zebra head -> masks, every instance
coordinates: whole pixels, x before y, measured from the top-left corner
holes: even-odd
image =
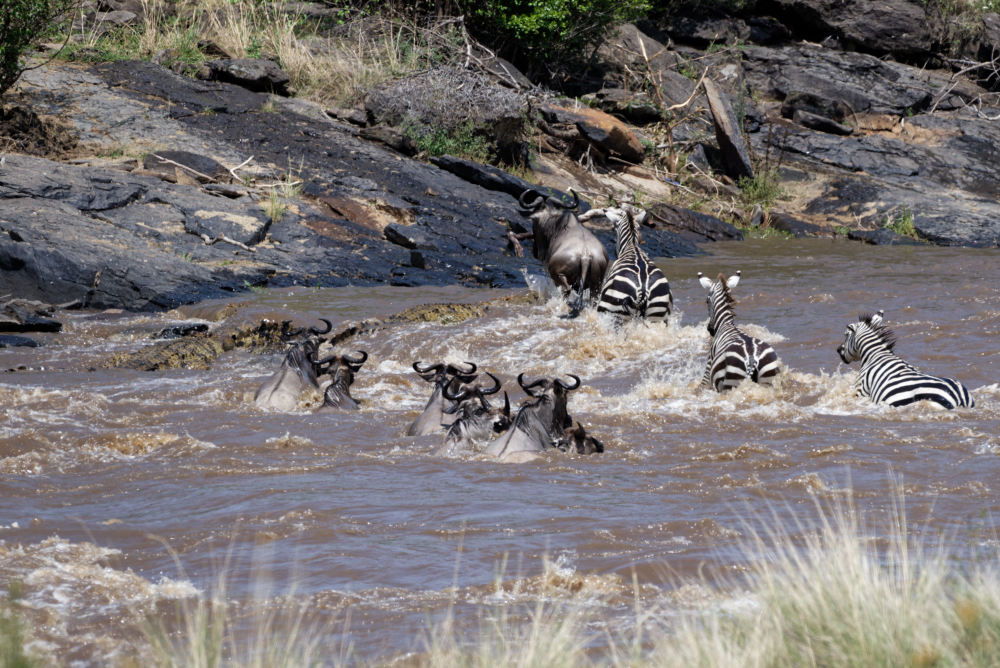
[[[734,320],[732,305],[736,302],[731,291],[739,283],[741,276],[741,271],[737,271],[736,274],[727,279],[721,274],[713,281],[699,272],[698,276],[701,284],[709,293],[706,299],[709,313],[709,321],[707,327],[710,335],[714,336],[722,324]]]
[[[853,361],[860,360],[866,352],[877,348],[892,351],[896,341],[895,335],[883,322],[884,311],[879,310],[876,314],[860,314],[857,323],[848,324],[845,333],[845,340],[836,350],[844,363],[849,364]]]

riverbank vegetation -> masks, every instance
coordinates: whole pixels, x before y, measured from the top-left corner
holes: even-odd
[[[1000,654],[1000,582],[996,554],[983,563],[958,569],[943,550],[911,541],[903,512],[897,513],[891,535],[867,530],[860,512],[848,504],[821,510],[814,527],[798,526],[794,535],[778,530],[748,531],[744,549],[748,567],[742,575],[710,582],[685,583],[710,592],[711,607],[693,610],[637,609],[631,619],[609,623],[599,618],[593,590],[577,597],[547,596],[521,616],[505,606],[485,612],[475,633],[462,632],[452,616],[432,626],[405,657],[397,657],[404,665],[527,666],[804,666],[841,665],[944,666],[991,666]],[[300,665],[358,662],[346,644],[332,650],[324,644],[332,636],[350,633],[345,627],[321,628],[304,624],[308,611],[280,621],[273,615],[260,616],[246,648],[237,646],[232,635],[235,625],[221,590],[209,599],[183,605],[179,633],[169,636],[156,621],[150,638],[160,665],[212,666],[241,656],[239,665]]]

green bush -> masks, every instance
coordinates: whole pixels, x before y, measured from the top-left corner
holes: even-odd
[[[529,68],[546,68],[552,70],[590,56],[603,38],[608,28],[618,23],[638,18],[650,10],[651,3],[647,0],[468,0],[460,4],[470,31],[480,41],[499,50]]]
[[[20,77],[27,68],[23,59],[25,52],[33,45],[56,30],[63,21],[69,18],[69,12],[77,5],[77,0],[3,0],[0,4],[0,95],[6,92]]]

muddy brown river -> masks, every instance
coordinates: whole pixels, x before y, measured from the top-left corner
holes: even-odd
[[[634,622],[634,600],[667,616],[680,609],[739,604],[739,590],[712,594],[690,581],[706,573],[738,573],[753,556],[743,547],[750,532],[777,528],[794,536],[816,524],[816,504],[852,498],[873,533],[892,532],[894,505],[902,499],[913,538],[946,547],[959,567],[996,554],[1000,499],[1000,267],[997,251],[930,247],[874,247],[832,240],[771,240],[711,245],[711,255],[662,261],[678,307],[668,327],[631,323],[619,330],[593,310],[566,321],[559,300],[493,306],[484,317],[453,324],[403,324],[354,338],[343,350],[365,349],[370,356],[352,388],[363,407],[355,413],[313,415],[308,404],[289,414],[253,406],[252,392],[281,362],[281,355],[229,351],[207,371],[88,370],[114,353],[139,349],[164,327],[217,314],[220,303],[192,305],[164,315],[67,311],[62,334],[42,335],[43,348],[0,350],[0,369],[29,368],[0,375],[0,580],[20,583],[21,603],[37,646],[64,664],[117,664],[147,652],[141,629],[146,617],[196,593],[211,594],[222,580],[235,610],[305,608],[331,644],[366,662],[423,650],[421,634],[451,611],[466,631],[501,609],[516,615],[540,602],[570,596],[590,602],[609,629]],[[414,361],[470,360],[498,375],[515,403],[524,397],[515,377],[576,373],[584,384],[570,395],[569,412],[606,445],[605,453],[582,457],[555,452],[530,464],[500,464],[479,453],[450,458],[431,455],[442,438],[404,436],[431,391],[410,367]],[[835,350],[858,312],[880,310],[898,335],[897,353],[928,372],[962,379],[974,396],[976,408],[944,412],[921,404],[893,410],[864,402],[851,389],[857,368],[841,364]],[[748,383],[723,396],[699,386],[709,343],[705,294],[695,276],[741,269],[736,323],[775,346],[784,369],[773,388]],[[324,316],[339,325],[424,303],[477,302],[518,291],[380,287],[273,290],[239,296],[249,311],[311,325]]]

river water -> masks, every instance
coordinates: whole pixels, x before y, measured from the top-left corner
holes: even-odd
[[[793,536],[816,524],[816,505],[851,498],[875,536],[893,531],[895,505],[904,503],[911,536],[946,547],[960,565],[996,553],[1000,494],[1000,267],[996,250],[868,246],[833,240],[771,240],[711,245],[711,255],[661,261],[672,285],[677,309],[668,327],[631,323],[619,330],[593,311],[565,321],[560,300],[492,306],[484,317],[455,324],[401,324],[355,338],[344,348],[370,353],[352,389],[363,408],[356,413],[313,415],[306,404],[292,414],[256,409],[251,393],[280,364],[281,354],[226,353],[207,371],[142,372],[95,368],[112,353],[139,349],[161,328],[200,317],[211,323],[222,303],[199,304],[158,315],[80,312],[60,314],[66,328],[36,349],[0,349],[0,369],[28,368],[0,375],[0,579],[17,584],[36,645],[63,663],[120,663],[144,655],[143,619],[195,593],[223,595],[237,611],[302,609],[332,645],[364,661],[422,651],[422,634],[451,610],[462,630],[476,628],[481,618],[567,595],[589,600],[608,627],[629,625],[635,600],[668,616],[672,610],[721,604],[690,579],[709,573],[738,573],[751,558],[744,546],[752,531],[776,530]],[[515,377],[576,373],[584,384],[570,395],[569,412],[607,446],[603,455],[573,456],[557,453],[531,464],[502,464],[474,454],[452,458],[432,456],[442,438],[403,435],[430,393],[411,363],[471,360],[498,375],[515,403],[523,397]],[[880,310],[898,335],[897,353],[930,373],[959,378],[973,393],[977,407],[950,412],[919,405],[896,410],[874,406],[853,396],[854,367],[842,365],[835,351],[858,312]],[[746,384],[724,396],[699,387],[708,345],[705,294],[695,275],[739,270],[737,323],[775,346],[784,367],[774,387]],[[381,287],[273,290],[239,296],[244,312],[306,324],[328,317],[336,326],[423,303],[480,301],[521,291]],[[738,602],[740,591],[720,595]]]

